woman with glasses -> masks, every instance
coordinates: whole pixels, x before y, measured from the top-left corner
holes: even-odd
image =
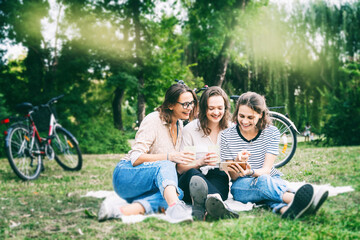
[[[215,167],[219,161],[219,156],[220,132],[229,126],[229,111],[230,107],[228,97],[224,91],[219,87],[214,86],[206,89],[200,98],[199,107],[199,118],[191,122],[184,128],[181,149],[185,149],[193,145],[196,149],[196,161],[191,164],[185,164],[181,163],[177,164],[177,170],[180,175],[179,180],[179,186],[184,192],[184,196],[183,200],[188,203],[193,205],[193,216],[199,220],[203,220],[206,212],[215,217],[235,217],[239,216],[226,208],[218,209],[218,204],[212,204],[214,198],[222,201],[228,199],[229,187],[229,177],[224,171],[220,171],[218,167]]]
[[[178,182],[175,164],[185,164],[194,160],[194,156],[190,153],[186,152],[179,152],[180,148],[183,126],[182,120],[192,119],[197,109],[197,99],[195,93],[184,84],[174,84],[167,90],[164,102],[155,112],[151,113],[145,117],[140,126],[135,138],[135,143],[127,155],[116,165],[113,175],[113,184],[115,192],[122,198],[126,200],[129,204],[124,206],[110,204],[105,201],[101,204],[98,216],[99,221],[114,218],[120,218],[124,215],[145,214],[149,214],[166,209],[165,214],[169,221],[173,223],[192,220],[191,210],[182,200],[183,194],[182,190],[178,187]]]

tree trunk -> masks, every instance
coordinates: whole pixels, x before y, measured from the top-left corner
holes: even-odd
[[[41,50],[30,46],[28,49],[28,54],[25,60],[26,72],[27,77],[28,75],[29,83],[29,91],[30,95],[29,97],[34,99],[38,99],[41,94],[43,88],[43,84],[44,72],[43,64],[40,53]]]
[[[139,77],[139,81],[138,85],[140,89],[139,89],[137,101],[137,113],[138,123],[140,126],[140,124],[145,117],[145,98],[143,93],[142,90],[144,86],[144,79],[141,75],[140,79]]]
[[[233,47],[234,43],[233,37],[230,35],[226,37],[221,50],[217,57],[216,61],[214,63],[213,70],[214,68],[214,73],[211,78],[209,82],[213,85],[218,86],[222,86],[225,80],[225,77],[229,62],[230,58],[228,51]],[[246,0],[239,0],[234,4],[234,8],[242,9],[244,12],[247,2]],[[232,30],[237,25],[237,21],[236,18],[232,19],[232,20],[230,25]]]
[[[135,49],[136,53],[135,60],[137,64],[138,72],[137,79],[138,77],[138,95],[137,112],[138,124],[140,125],[145,116],[145,98],[143,92],[144,85],[144,81],[143,72],[144,64],[141,57],[142,48],[141,35],[141,30],[142,28],[140,20],[140,6],[141,4],[139,0],[133,0],[131,5],[133,10],[133,16],[135,32],[135,41],[136,47]]]
[[[115,128],[119,129],[120,130],[125,130],[123,129],[122,112],[122,106],[121,106],[124,95],[124,89],[117,87],[114,93],[115,95],[112,103],[113,113],[113,119]]]
[[[214,78],[212,82],[211,80],[212,85],[218,86],[221,87],[225,79],[225,77],[230,57],[227,53],[229,49],[233,47],[234,42],[231,37],[227,37],[218,56],[216,63],[215,71],[213,75]]]

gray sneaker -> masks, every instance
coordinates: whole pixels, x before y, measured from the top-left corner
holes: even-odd
[[[205,203],[208,193],[208,187],[206,181],[202,178],[198,176],[193,176],[190,181],[189,185],[191,200],[192,198],[192,214],[196,220],[204,220],[205,214]]]
[[[312,185],[310,184],[306,184],[301,187],[296,192],[293,200],[290,204],[288,208],[281,216],[283,218],[296,219],[304,215],[304,214],[311,205],[314,199],[314,189]]]
[[[312,203],[305,213],[303,214],[305,215],[315,214],[313,215],[317,214],[316,213],[328,197],[329,193],[329,192],[325,187],[321,187],[315,194],[314,199]]]
[[[206,200],[205,206],[207,211],[209,215],[217,219],[222,218],[237,218],[240,216],[236,212],[231,210],[223,201],[220,195],[218,194],[209,194]]]
[[[187,221],[193,221],[192,215],[191,212],[192,212],[191,207],[186,205],[183,201],[178,201],[176,204],[170,207],[169,206],[165,212],[165,213],[167,220],[171,223],[177,223]]]
[[[119,205],[111,204],[111,202],[109,201],[104,200],[101,205],[98,214],[98,221],[103,221],[109,219],[117,218],[121,218],[122,214],[120,210],[120,206]]]

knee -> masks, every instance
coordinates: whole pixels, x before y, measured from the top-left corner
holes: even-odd
[[[186,177],[192,178],[190,177],[194,176],[198,176],[202,174],[198,169],[190,168],[192,169],[190,169],[184,173],[182,174]]]
[[[267,174],[266,174],[259,176],[255,182],[256,186],[259,188],[268,188],[269,184],[270,186],[271,180],[271,176]]]
[[[168,160],[163,160],[165,161],[160,161],[156,162],[160,168],[172,168],[176,169],[175,163]]]
[[[271,178],[272,177],[268,174],[263,174],[265,175],[262,175],[258,177],[258,181],[266,181],[266,182],[270,180]]]

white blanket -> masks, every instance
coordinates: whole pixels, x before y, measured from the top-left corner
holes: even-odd
[[[109,203],[107,204],[126,205],[127,203],[125,200],[121,198],[113,191],[91,191],[81,197],[85,197],[106,198],[103,200]],[[250,203],[244,204],[238,201],[235,201],[232,197],[230,193],[228,198],[225,202],[230,209],[237,212],[244,211],[248,211],[252,209],[256,204]],[[167,221],[169,221],[164,214],[157,213],[157,214],[142,215],[124,216],[121,217],[122,222],[127,223],[133,223],[140,222],[149,217],[153,217]],[[335,196],[342,193],[354,191],[354,189],[350,186],[334,187],[329,184],[324,185],[313,185],[316,192],[319,188],[323,187],[327,188],[329,192],[329,196]],[[302,186],[306,182],[288,182],[288,186],[295,191]]]

